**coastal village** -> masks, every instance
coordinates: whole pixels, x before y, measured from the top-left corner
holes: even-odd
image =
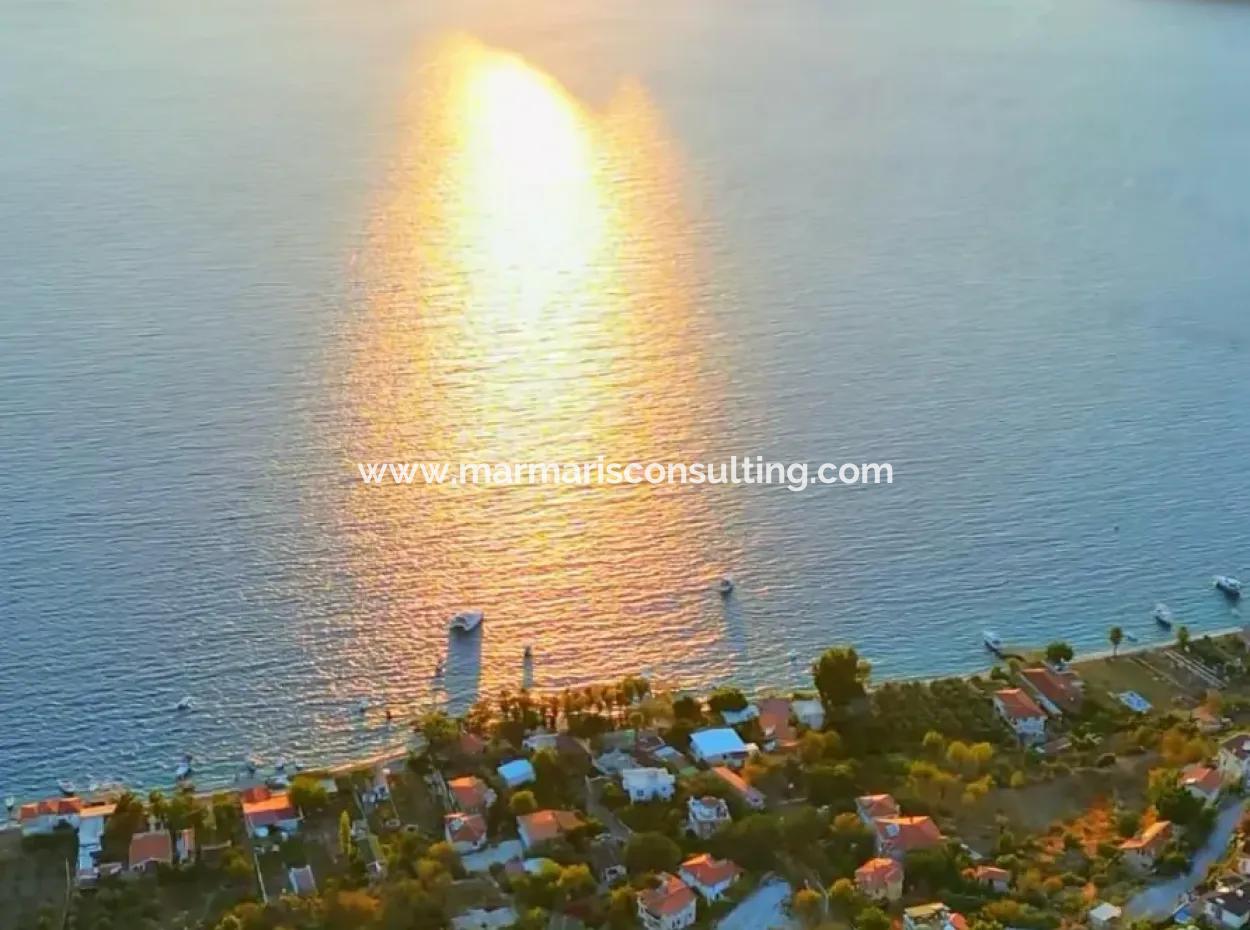
[[[830,648],[814,662],[809,692],[748,695],[728,684],[701,695],[660,690],[642,677],[555,693],[506,692],[478,702],[459,720],[436,710],[413,722],[409,747],[346,770],[298,772],[219,792],[200,792],[188,783],[166,792],[63,796],[13,802],[0,834],[0,926],[17,930],[353,930],[647,928],[927,930],[1040,930],[1190,925],[1238,930],[1250,922],[1250,826],[1243,799],[1250,780],[1250,639],[1241,630],[1194,638],[1182,626],[1166,645],[1123,649],[1124,632],[1111,629],[1108,653],[1079,659],[1065,642],[999,656],[989,672],[964,678],[873,683],[869,664],[850,647]]]

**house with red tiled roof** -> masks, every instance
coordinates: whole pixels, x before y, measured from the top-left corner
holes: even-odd
[[[47,834],[59,828],[77,830],[84,804],[78,796],[47,799],[22,805],[18,810],[17,818],[24,836]]]
[[[1075,671],[1068,669],[1057,671],[1045,665],[1022,669],[1020,675],[1043,709],[1056,716],[1079,711],[1084,699],[1083,683]]]
[[[458,809],[467,813],[484,813],[497,801],[497,794],[485,781],[475,776],[463,776],[449,780],[447,784],[453,800]]]
[[[532,814],[517,816],[518,833],[523,846],[527,851],[542,843],[550,841],[575,830],[584,825],[584,821],[576,812],[563,810],[542,810]]]
[[[725,766],[715,766],[710,770],[723,782],[749,807],[755,810],[763,810],[766,805],[766,799],[760,791],[750,785],[739,775],[731,769]]]
[[[1205,805],[1210,806],[1218,802],[1223,789],[1223,777],[1216,769],[1203,765],[1191,765],[1182,770],[1179,785],[1195,797],[1203,801]]]
[[[288,835],[296,832],[299,828],[302,818],[298,810],[290,800],[287,792],[273,792],[265,786],[258,786],[242,792],[241,799],[245,825],[250,837],[267,837],[270,832],[276,830]]]
[[[680,930],[693,924],[696,918],[696,900],[694,892],[677,876],[663,872],[656,877],[656,884],[637,893],[637,915],[647,930]]]
[[[172,865],[174,853],[173,841],[168,829],[152,829],[144,832],[134,833],[129,844],[128,859],[129,869],[133,872],[148,871],[159,865]]]
[[[1030,743],[1043,742],[1045,738],[1046,714],[1026,692],[1018,688],[998,690],[993,697],[993,703],[997,713],[1023,742]]]
[[[1153,869],[1157,860],[1171,841],[1173,834],[1173,828],[1171,822],[1164,820],[1153,824],[1119,846],[1126,864],[1140,872],[1146,872]]]
[[[1011,881],[1011,874],[1008,870],[990,865],[979,865],[965,872],[971,880],[982,886],[998,892],[1005,892],[1009,889]]]
[[[487,844],[487,825],[481,814],[456,813],[447,814],[444,819],[444,834],[446,842],[459,854],[465,854],[479,850]]]
[[[875,820],[879,818],[887,818],[900,816],[901,808],[891,794],[877,794],[858,797],[855,802],[858,815],[865,825],[871,828]]]
[[[903,891],[904,869],[902,864],[894,859],[879,857],[869,860],[855,870],[855,885],[860,894],[872,900],[892,902],[899,900]]]
[[[791,721],[792,706],[790,700],[783,698],[766,698],[756,701],[759,725],[764,736],[763,744],[767,749],[779,751],[789,751],[797,747],[797,733]]]
[[[689,887],[700,894],[707,902],[717,901],[742,874],[742,869],[731,861],[713,858],[710,854],[704,853],[688,859],[681,864],[678,875]]]
[[[929,816],[901,816],[875,819],[874,824],[876,836],[876,848],[878,856],[901,859],[909,852],[936,847],[945,842],[945,838],[934,821]]]

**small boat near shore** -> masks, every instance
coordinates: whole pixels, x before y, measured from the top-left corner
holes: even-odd
[[[181,698],[175,705],[175,711],[187,711],[193,708],[193,699],[188,695]]]
[[[1173,614],[1166,604],[1160,602],[1155,605],[1152,613],[1152,617],[1159,626],[1165,629],[1171,629],[1174,623],[1175,619]]]
[[[996,655],[1002,655],[1004,648],[1004,644],[1002,638],[994,631],[985,629],[982,633],[983,643],[988,650]]]
[[[719,579],[718,586],[718,591],[723,598],[728,598],[733,592],[735,588],[735,583],[733,579],[730,575],[724,575]]]
[[[1241,597],[1243,587],[1241,582],[1237,579],[1233,577],[1224,575],[1217,575],[1214,579],[1214,586],[1227,596],[1233,599],[1237,599]]]
[[[176,781],[180,782],[188,780],[193,775],[193,769],[192,765],[193,759],[192,755],[188,753],[184,755],[182,759],[175,769],[174,773]]]
[[[77,789],[75,783],[67,779],[62,779],[57,782],[58,788],[64,796],[69,797],[73,796],[77,793]]]
[[[458,613],[450,620],[449,629],[453,632],[469,633],[478,627],[484,619],[484,613],[480,610],[471,610]]]

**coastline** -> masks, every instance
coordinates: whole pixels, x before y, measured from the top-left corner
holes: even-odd
[[[403,723],[409,730],[407,738],[366,755],[304,766],[297,773],[322,773],[329,777],[335,777],[402,761],[412,752],[420,752],[425,740],[410,726],[414,721],[408,720]],[[1117,650],[1103,649],[1075,653],[1068,665],[1076,667],[1109,659],[1161,652],[1178,646],[1178,637],[1172,636],[1164,640],[1130,644]],[[1006,656],[989,656],[990,664],[968,672],[938,675],[890,677],[874,682],[871,688],[894,682],[930,682],[945,679],[968,679],[985,674],[996,665],[1006,661]],[[261,776],[224,782],[191,783],[193,797],[204,798],[243,791],[247,787],[264,782]],[[139,792],[155,790],[166,792],[178,790],[175,782],[167,784],[147,784],[140,786],[114,785],[98,791],[85,791],[76,795],[89,802],[99,803],[128,790]],[[814,686],[789,688],[774,685],[758,687],[748,692],[752,699],[808,692],[815,695]],[[1219,638],[1246,633],[1250,627],[1235,625],[1196,633],[1194,638]],[[1014,655],[1035,655],[1043,651],[1044,645],[1005,644],[1004,651]],[[653,686],[657,693],[699,693],[689,689],[668,686],[656,681]],[[40,799],[15,796],[16,805]],[[544,693],[540,688],[535,694]]]

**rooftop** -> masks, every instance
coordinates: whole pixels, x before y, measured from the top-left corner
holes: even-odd
[[[855,882],[862,887],[878,887],[903,878],[903,868],[900,863],[892,859],[878,857],[869,860],[855,870]]]
[[[705,758],[710,757],[729,755],[744,755],[748,752],[746,746],[735,730],[728,728],[717,728],[695,732],[690,739],[691,745],[697,754]]]
[[[712,887],[733,879],[742,871],[736,864],[728,860],[713,858],[710,854],[704,853],[688,859],[681,864],[681,871],[690,875],[698,884],[708,887]]]
[[[1044,718],[1045,714],[1037,704],[1027,693],[1020,689],[1003,689],[995,692],[995,697],[999,703],[1005,716],[1015,720],[1020,720],[1034,718]]]
[[[694,895],[690,888],[678,877],[667,873],[662,873],[657,876],[658,883],[656,887],[644,889],[638,893],[638,898],[644,909],[657,916],[662,916],[676,913],[692,905],[694,901]]]

